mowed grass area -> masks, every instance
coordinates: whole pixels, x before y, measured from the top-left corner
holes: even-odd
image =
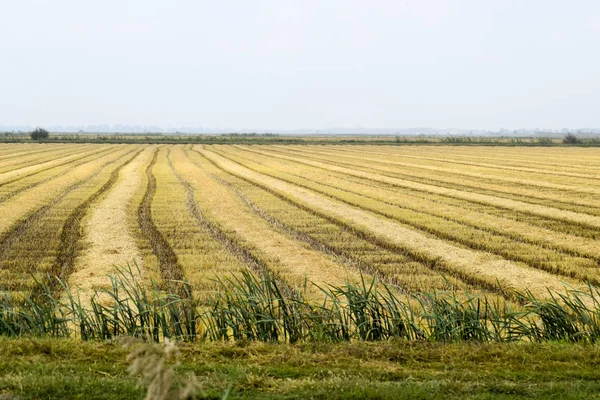
[[[587,399],[600,397],[600,347],[569,344],[469,344],[389,343],[315,344],[296,345],[249,343],[244,342],[235,344],[213,343],[181,346],[181,365],[176,368],[177,376],[195,373],[208,398],[220,398],[230,387],[229,398],[263,399],[276,398],[299,399],[418,399],[453,398],[490,399],[523,398]],[[143,398],[146,389],[137,386],[137,378],[127,374],[127,351],[115,343],[80,342],[71,340],[24,339],[16,340],[1,339],[0,344],[0,397],[26,399],[108,399]]]

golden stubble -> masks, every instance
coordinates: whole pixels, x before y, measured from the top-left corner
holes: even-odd
[[[130,148],[124,147],[122,149],[109,155],[99,156],[77,167],[56,179],[50,180],[44,183],[24,191],[13,197],[8,201],[0,203],[0,234],[4,233],[19,221],[25,218],[37,209],[48,204],[62,192],[71,186],[79,182],[92,175],[108,162],[117,158],[127,152]]]
[[[358,281],[359,277],[358,272],[335,262],[328,256],[312,249],[307,245],[285,235],[272,228],[268,223],[252,213],[233,192],[220,183],[214,181],[206,171],[190,163],[184,163],[179,166],[179,172],[197,189],[199,207],[230,236],[259,256],[276,273],[294,286],[301,286],[306,280],[322,285],[332,284],[339,285],[349,281]],[[209,163],[204,163],[203,167],[210,171],[211,167]],[[316,290],[312,295],[318,295]]]
[[[368,172],[356,170],[345,167],[332,165],[316,161],[308,160],[302,160],[306,164],[337,172],[345,173],[349,175],[373,180],[419,191],[432,193],[466,200],[524,212],[548,218],[558,219],[600,228],[600,217],[535,204],[478,193],[420,183],[398,178],[390,177]],[[294,160],[294,157],[284,156],[280,157]]]
[[[81,148],[76,148],[74,154],[72,149],[67,155],[57,155],[56,159],[51,156],[50,160],[38,163],[32,160],[33,164],[9,170],[0,174],[0,182],[1,182],[33,172],[44,170],[80,157],[86,154],[90,154],[99,149],[97,148],[91,148],[87,146],[81,146]],[[54,153],[50,150],[50,154]]]
[[[423,214],[416,224],[425,228],[432,226],[439,231],[452,230],[452,234],[462,232],[465,238],[475,232],[482,236],[480,229],[494,233],[489,237],[488,246],[501,237],[505,243],[510,238],[516,246],[514,251],[527,253],[528,257],[539,257],[544,260],[560,261],[560,269],[567,274],[593,279],[597,271],[583,267],[585,260],[572,258],[553,249],[564,250],[571,255],[586,255],[591,266],[600,251],[600,243],[594,239],[556,231],[513,219],[481,212],[480,205],[462,200],[454,200],[464,205],[453,205],[436,195],[420,195],[416,192],[401,191],[368,182],[363,178],[356,178],[336,172],[328,172],[315,167],[304,165],[288,160],[279,160],[273,157],[269,157],[269,153],[255,149],[244,148],[233,151],[220,148],[220,153],[255,171],[303,185],[308,185],[312,189],[325,192],[336,198],[375,212],[384,211],[388,217],[393,216],[402,221],[402,207]],[[245,155],[246,159],[237,157],[237,155]],[[507,244],[497,244],[505,249]],[[345,188],[343,192],[334,188]],[[390,208],[390,204],[401,208]],[[253,162],[249,161],[251,155]]]
[[[543,296],[547,295],[547,290],[556,291],[564,291],[564,282],[576,285],[574,281],[559,277],[530,267],[505,260],[491,254],[479,252],[454,246],[446,242],[403,227],[385,218],[379,217],[369,212],[335,201],[313,192],[252,171],[206,149],[197,147],[201,153],[228,171],[269,187],[318,211],[332,216],[361,230],[375,235],[384,240],[411,248],[418,252],[425,252],[431,256],[438,257],[462,275],[469,275],[492,284],[497,280],[507,289],[523,290],[527,289],[538,295]]]
[[[135,278],[142,280],[143,270],[142,260],[132,228],[128,222],[128,215],[134,195],[141,185],[144,169],[152,156],[152,148],[148,147],[120,171],[118,180],[114,186],[99,203],[92,208],[84,228],[84,239],[87,248],[77,260],[74,273],[69,277],[69,284],[80,292],[89,294],[98,289],[107,287],[111,284],[108,275],[113,271],[115,266],[123,266],[130,263]]]

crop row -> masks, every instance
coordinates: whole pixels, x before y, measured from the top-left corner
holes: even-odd
[[[307,280],[323,285],[342,282],[346,279],[357,279],[357,271],[345,265],[329,255],[308,247],[294,238],[276,229],[266,221],[255,214],[252,209],[216,176],[218,170],[207,160],[195,152],[187,152],[186,156],[191,162],[187,171],[180,170],[183,177],[194,186],[202,189],[196,192],[198,207],[203,210],[206,218],[219,227],[228,238],[250,253],[255,260],[273,273],[280,279],[284,280],[293,287],[303,287]]]
[[[29,171],[30,170],[39,170],[47,167],[61,161],[75,156],[81,152],[81,147],[71,146],[45,151],[39,153],[35,152],[31,154],[13,159],[0,162],[0,179],[4,179],[5,176],[14,175]]]
[[[391,176],[405,177],[409,179],[424,179],[446,185],[450,184],[454,187],[461,187],[484,193],[490,193],[494,192],[502,196],[509,195],[517,199],[534,201],[540,204],[545,200],[551,199],[555,202],[565,203],[565,207],[576,205],[591,207],[596,207],[600,198],[600,178],[587,179],[577,183],[574,178],[568,178],[568,183],[552,183],[546,174],[542,176],[523,177],[521,172],[518,177],[503,171],[498,174],[490,171],[474,171],[470,168],[451,166],[439,167],[430,162],[419,164],[410,162],[389,160],[391,157],[375,158],[371,156],[360,155],[354,156],[336,152],[314,151],[309,153],[309,156],[323,156],[342,162],[347,166],[359,165],[373,172],[378,172]],[[296,153],[304,154],[302,150]]]
[[[214,286],[213,279],[217,276],[227,276],[233,271],[238,271],[244,269],[244,263],[228,251],[221,241],[217,240],[205,224],[198,223],[199,215],[194,215],[195,207],[195,199],[193,189],[184,183],[178,172],[173,167],[172,159],[174,158],[178,168],[180,163],[177,155],[173,156],[170,148],[162,148],[157,152],[155,161],[149,170],[155,182],[155,191],[151,205],[151,217],[157,230],[164,239],[164,246],[168,246],[170,252],[175,256],[182,275],[193,284],[193,294],[200,300],[208,294]],[[146,268],[154,269],[152,256],[157,252],[151,253],[147,252],[145,260]],[[161,253],[158,253],[158,260],[160,264]],[[163,273],[162,279],[169,279]]]
[[[540,288],[560,286],[560,279],[549,273],[536,270],[520,263],[516,263],[494,256],[488,252],[480,252],[453,244],[429,234],[417,231],[384,217],[358,207],[350,205],[315,191],[281,179],[269,176],[268,173],[257,172],[219,154],[215,148],[207,149],[200,148],[199,151],[228,172],[267,187],[276,192],[321,214],[337,220],[382,242],[392,246],[401,246],[409,248],[411,252],[425,254],[433,258],[439,258],[444,265],[460,276],[467,276],[481,284],[495,285],[498,279],[508,286],[536,286]]]
[[[72,170],[69,181],[62,177],[57,182],[49,181],[57,189],[55,195],[22,217],[4,233],[0,242],[0,261],[2,277],[15,292],[24,293],[36,288],[36,275],[48,273],[64,278],[68,276],[77,247],[78,222],[86,208],[101,191],[107,190],[114,173],[131,158],[135,149],[131,147],[119,149],[109,155],[97,158]],[[31,190],[23,193],[24,197],[29,194]],[[8,206],[16,199],[11,199]],[[12,207],[17,208],[17,203]]]
[[[591,180],[587,179],[582,182],[575,182],[577,178],[564,178],[568,182],[577,184],[579,190],[574,191],[566,184],[552,184],[549,179],[540,182],[547,187],[534,187],[529,183],[499,182],[490,178],[466,176],[460,173],[447,173],[447,169],[434,171],[412,167],[400,167],[396,165],[388,165],[375,161],[363,159],[359,160],[345,159],[344,155],[320,154],[316,152],[307,153],[300,151],[302,158],[306,160],[311,160],[335,167],[349,168],[357,172],[376,175],[383,178],[387,177],[416,184],[435,185],[436,187],[475,193],[496,198],[550,207],[576,212],[581,212],[597,216],[600,215],[600,208],[598,204],[600,189],[592,187],[600,184],[600,180]],[[295,152],[289,151],[281,152],[288,156],[300,156]]]
[[[426,208],[420,210],[411,204],[398,199],[394,192],[383,192],[388,198],[381,196],[382,190],[370,192],[363,187],[343,180],[333,181],[333,185],[326,185],[320,182],[333,180],[321,175],[312,175],[307,168],[301,170],[303,177],[293,174],[294,169],[286,164],[285,172],[241,158],[229,155],[247,167],[252,166],[257,170],[299,186],[312,190],[348,204],[368,210],[448,240],[468,246],[472,248],[498,254],[506,258],[527,263],[532,266],[553,272],[584,279],[596,279],[587,271],[595,272],[596,261],[591,251],[588,258],[566,254],[551,248],[545,248],[528,242],[527,238],[523,233],[521,237],[511,238],[500,232],[489,232],[478,227],[473,219],[471,226],[443,217],[448,208],[438,211],[439,217],[425,204],[418,204]]]
[[[428,290],[441,290],[450,288],[475,290],[475,288],[452,276],[443,277],[440,272],[444,270],[434,258],[429,258],[411,252],[400,247],[391,247],[379,244],[371,238],[335,220],[313,212],[299,203],[295,203],[265,187],[231,174],[213,164],[218,169],[213,169],[214,174],[218,176],[224,184],[231,187],[253,212],[268,222],[274,227],[297,239],[307,243],[317,250],[334,255],[340,262],[369,274],[378,276],[382,281],[394,284],[409,291]]]
[[[459,290],[495,296],[490,291],[504,295],[497,283],[508,290],[530,290],[538,296],[564,287],[564,282],[579,288],[583,280],[599,283],[600,246],[597,241],[600,224],[600,182],[585,166],[597,166],[590,151],[545,164],[541,157],[525,160],[526,152],[494,151],[489,162],[477,151],[452,150],[444,154],[439,148],[427,154],[418,148],[365,147],[236,146],[44,145],[0,148],[0,277],[18,297],[40,289],[34,273],[48,273],[92,293],[96,287],[108,287],[109,282],[95,278],[96,271],[108,271],[108,264],[138,263],[139,277],[158,282],[164,290],[173,286],[184,297],[190,294],[204,305],[214,293],[216,279],[233,278],[248,270],[253,274],[269,273],[277,281],[312,298],[323,295],[310,281],[321,287],[374,277],[404,292]],[[568,160],[575,164],[570,168],[560,166]],[[93,231],[113,229],[114,234]],[[512,156],[502,165],[503,155]],[[185,279],[192,287],[182,286]]]
[[[361,179],[372,184],[391,187],[395,190],[406,190],[413,194],[421,194],[434,198],[441,198],[443,202],[451,202],[462,201],[463,205],[469,207],[476,205],[495,209],[495,213],[504,211],[503,216],[510,218],[513,214],[516,220],[526,219],[534,221],[541,226],[546,226],[550,225],[564,231],[577,235],[582,235],[595,238],[600,219],[595,216],[546,206],[542,206],[522,201],[517,201],[469,191],[460,190],[450,187],[443,187],[430,184],[432,182],[421,183],[408,180],[395,178],[375,173],[370,173],[347,167],[340,167],[324,161],[314,161],[308,160],[304,157],[270,154],[265,154],[271,158],[288,160],[306,166],[315,167],[327,172],[328,174],[337,173],[345,176],[349,179]],[[558,222],[564,227],[557,226],[554,221]]]
[[[58,164],[42,169],[19,175],[10,179],[3,180],[0,184],[0,201],[4,202],[23,191],[30,189],[36,186],[57,178],[77,167],[95,158],[108,154],[115,149],[108,147],[102,147],[83,152],[76,157],[63,160]]]
[[[596,174],[600,167],[597,163],[596,149],[561,149],[557,151],[548,148],[539,150],[514,148],[509,150],[496,148],[460,148],[456,147],[428,148],[425,153],[421,147],[408,148],[381,146],[375,149],[371,146],[358,146],[344,149],[350,152],[355,151],[368,154],[381,154],[393,157],[400,157],[404,159],[422,160],[445,163],[449,165],[475,165],[484,166],[492,170],[515,170],[512,168],[520,168],[519,172],[544,172],[548,170],[558,172],[572,172],[584,174]],[[330,148],[340,148],[337,146],[326,146]]]

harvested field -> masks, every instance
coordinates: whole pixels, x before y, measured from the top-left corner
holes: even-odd
[[[353,145],[109,145],[75,144],[15,145],[0,145],[0,276],[13,293],[22,296],[36,289],[35,273],[54,274],[85,293],[108,285],[107,275],[115,265],[137,264],[141,280],[154,280],[164,287],[182,279],[190,282],[193,296],[202,302],[215,290],[214,279],[239,276],[244,270],[256,274],[268,271],[278,280],[301,290],[308,281],[323,286],[374,277],[405,292],[460,291],[508,296],[511,291],[529,292],[542,297],[570,286],[600,283],[600,153],[594,148],[531,148]]]
[[[84,234],[86,251],[78,258],[74,271],[68,279],[72,287],[76,287],[84,293],[96,288],[109,286],[108,277],[113,266],[122,264],[124,259],[139,268],[140,273],[143,269],[140,253],[132,233],[134,228],[129,225],[127,213],[132,202],[135,193],[141,184],[141,174],[152,155],[151,148],[143,150],[134,160],[120,170],[118,179],[114,184],[114,188],[108,192],[106,196],[91,207],[90,217],[85,221]],[[133,271],[138,272],[136,267]]]

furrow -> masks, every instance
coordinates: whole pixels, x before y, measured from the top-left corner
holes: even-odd
[[[135,158],[122,166],[120,170],[115,171],[118,175],[118,179],[107,192],[106,196],[98,201],[96,205],[88,210],[89,217],[85,221],[82,232],[86,245],[80,257],[77,257],[74,270],[69,276],[69,283],[72,288],[77,288],[79,293],[91,294],[94,290],[108,287],[110,283],[108,276],[115,266],[130,266],[132,274],[141,283],[144,279],[143,266],[139,250],[135,239],[132,233],[133,229],[128,222],[127,214],[135,192],[141,184],[141,176],[151,159],[152,153],[151,148],[146,148],[137,154]]]
[[[102,184],[102,186],[80,204],[71,212],[62,228],[60,238],[60,243],[58,249],[58,254],[53,264],[51,271],[51,275],[63,280],[69,277],[73,271],[75,266],[75,260],[81,248],[80,240],[82,236],[81,222],[92,204],[113,186],[119,176],[120,171],[137,157],[142,150],[137,150],[134,155],[116,167],[111,173],[109,179]]]
[[[362,178],[370,179],[400,187],[418,191],[431,193],[488,205],[492,205],[497,207],[529,213],[547,218],[572,222],[582,225],[596,228],[600,228],[600,217],[573,212],[524,202],[510,199],[500,198],[484,194],[482,194],[415,182],[403,179],[389,177],[339,166],[332,165],[319,161],[304,160],[300,161],[293,157],[281,156],[289,159],[309,165]]]
[[[491,255],[453,246],[438,239],[431,238],[416,231],[404,228],[386,219],[381,218],[366,211],[339,203],[305,189],[294,186],[277,179],[256,173],[234,162],[205,149],[198,149],[201,153],[229,172],[238,176],[242,176],[264,185],[323,213],[328,214],[350,225],[391,243],[395,243],[427,253],[431,256],[438,257],[461,274],[469,275],[482,278],[489,283],[498,281],[502,283],[504,287],[516,290],[527,290],[544,295],[547,289],[554,291],[564,291],[564,285],[562,280],[551,274],[501,259]]]
[[[300,288],[304,287],[307,279],[321,285],[334,284],[342,284],[347,281],[355,281],[359,278],[357,273],[336,262],[330,256],[315,251],[305,244],[276,231],[267,222],[253,214],[239,198],[226,187],[210,176],[202,167],[192,163],[179,163],[178,168],[181,175],[194,187],[198,206],[203,212],[204,217],[218,225],[221,231],[233,241],[250,252],[279,277],[293,287]],[[322,292],[309,286],[310,296],[322,298]]]
[[[182,294],[182,287],[177,282],[182,281],[184,277],[181,265],[179,264],[177,256],[165,238],[155,224],[152,217],[152,204],[156,189],[156,179],[152,171],[158,157],[159,149],[156,149],[151,162],[146,169],[147,180],[148,180],[146,191],[141,204],[138,209],[138,222],[142,232],[150,244],[158,260],[161,278],[166,286],[175,285]]]
[[[252,159],[229,152],[224,152],[230,156],[242,161],[243,166],[256,170],[247,163],[257,164],[266,167],[260,170],[266,174],[325,195],[348,204],[358,206],[445,239],[460,243],[475,249],[484,250],[549,271],[583,279],[595,280],[600,253],[597,241],[585,240],[566,235],[561,235],[549,230],[536,231],[531,225],[519,224],[478,213],[469,214],[464,208],[454,208],[442,203],[442,207],[425,198],[401,197],[397,192],[381,188],[371,191],[369,187],[352,182],[345,177],[341,179],[320,174],[313,174],[310,167],[305,166],[296,171],[295,167],[288,164],[274,164],[273,160],[254,156]]]
[[[5,233],[0,241],[0,273],[7,278],[13,288],[27,291],[34,286],[31,275],[35,273],[49,273],[56,257],[60,241],[61,228],[72,211],[88,191],[88,187],[93,187],[96,181],[101,180],[105,170],[109,169],[110,165],[117,163],[131,153],[133,149],[124,148],[110,157],[95,160],[81,167],[88,173],[66,188],[54,198],[36,211],[24,218],[9,231]]]
[[[374,174],[378,176],[402,179],[412,182],[434,185],[438,187],[462,191],[468,193],[482,194],[501,199],[520,201],[534,205],[547,206],[557,209],[596,216],[600,216],[600,208],[597,204],[599,199],[591,193],[570,193],[549,188],[533,190],[524,185],[501,186],[465,178],[454,178],[448,174],[444,174],[425,172],[417,173],[414,169],[406,171],[395,170],[389,167],[375,167],[366,163],[351,163],[340,161],[338,156],[333,162],[331,156],[322,158],[314,154],[309,155],[303,154],[302,159],[318,162],[337,167],[344,167],[356,171]],[[292,152],[276,152],[285,156],[298,158],[299,155]]]
[[[186,193],[186,205],[190,213],[198,225],[216,241],[220,242],[230,253],[234,255],[249,268],[256,272],[261,273],[268,271],[268,267],[264,262],[238,243],[231,239],[219,226],[208,219],[204,216],[197,203],[194,187],[186,180],[182,176],[174,166],[168,155],[169,163],[171,169],[178,180],[184,188]],[[199,168],[203,168],[196,164]]]
[[[73,169],[85,163],[89,158],[98,156],[102,157],[117,150],[112,148],[105,148],[99,151],[87,153],[78,158],[73,159],[46,169],[33,172],[0,184],[2,195],[0,195],[0,202],[6,201],[22,192],[33,188],[50,180],[59,178]],[[53,171],[58,169],[58,172]]]

